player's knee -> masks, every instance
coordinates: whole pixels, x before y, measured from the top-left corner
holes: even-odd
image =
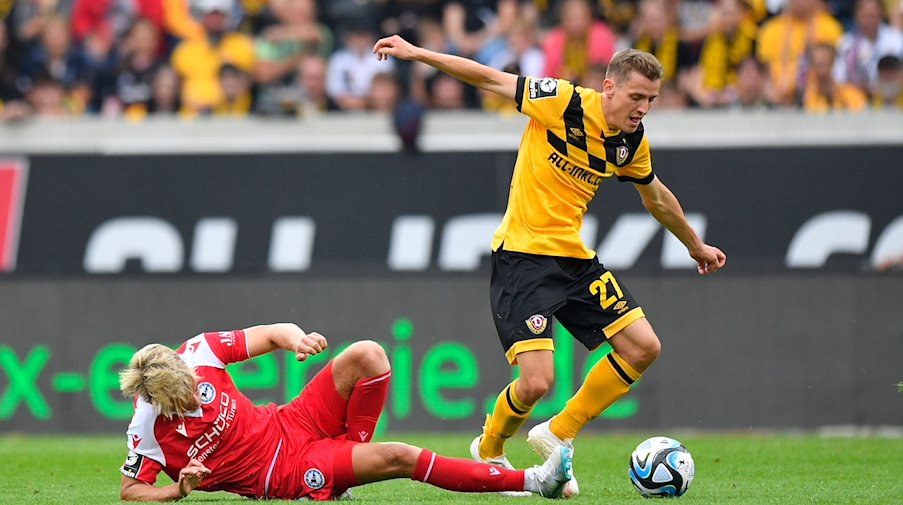
[[[533,405],[541,399],[551,388],[554,378],[554,374],[535,374],[528,376],[521,376],[518,380],[516,393],[520,401],[529,405]]]
[[[421,449],[402,443],[392,442],[383,444],[383,463],[384,467],[393,473],[407,474],[412,473],[416,465]]]
[[[354,343],[346,349],[347,356],[353,363],[356,368],[365,376],[372,376],[385,373],[390,370],[390,366],[388,358],[383,348],[376,342],[369,340],[363,340]]]
[[[642,345],[638,346],[637,358],[640,364],[644,368],[649,366],[657,359],[661,352],[661,342],[656,336],[655,338],[649,339],[643,342]]]

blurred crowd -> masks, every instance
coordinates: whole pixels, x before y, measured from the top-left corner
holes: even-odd
[[[423,47],[467,57],[519,75],[560,77],[600,90],[607,60],[620,48],[633,47],[654,53],[666,68],[659,108],[798,109],[811,112],[903,109],[903,0],[223,0],[0,0],[0,117],[7,119],[93,115],[140,120],[150,115],[200,116],[302,116],[334,111],[395,111],[433,109],[479,109],[513,114],[514,104],[480,92],[423,64],[377,60],[370,52],[378,37],[396,33]]]

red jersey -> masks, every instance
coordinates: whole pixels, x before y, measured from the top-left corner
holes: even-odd
[[[282,442],[282,431],[276,418],[276,408],[273,404],[257,407],[237,389],[224,366],[250,359],[244,331],[199,334],[185,343],[176,351],[186,364],[199,376],[198,389],[202,404],[198,410],[170,419],[160,414],[148,403],[139,398],[135,402],[135,412],[127,431],[129,454],[120,471],[126,476],[152,485],[161,470],[177,483],[180,470],[194,457],[212,471],[197,489],[205,491],[225,491],[242,495],[262,498],[267,496],[271,476]]]

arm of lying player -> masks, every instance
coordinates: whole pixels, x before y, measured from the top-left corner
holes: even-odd
[[[675,195],[655,176],[652,182],[646,185],[640,184],[634,184],[642,199],[644,206],[650,214],[680,240],[686,247],[690,255],[697,263],[697,268],[700,275],[707,275],[723,268],[726,262],[726,255],[719,249],[703,242],[688,223],[680,204]]]
[[[489,67],[469,59],[428,50],[414,45],[397,35],[379,39],[374,46],[373,51],[379,61],[392,57],[402,60],[418,61],[429,65],[473,86],[514,100],[516,95],[518,76]]]
[[[167,486],[157,487],[126,476],[122,476],[120,495],[120,499],[124,501],[157,502],[177,501],[185,497],[201,484],[204,479],[212,472],[196,459],[191,459],[188,465],[180,471],[178,482]]]
[[[325,350],[328,345],[325,337],[316,332],[306,333],[299,327],[292,323],[278,323],[274,324],[255,326],[244,330],[247,341],[249,354],[251,358],[280,349],[295,353],[297,361],[302,361]]]

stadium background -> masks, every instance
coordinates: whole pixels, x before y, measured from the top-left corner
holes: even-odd
[[[428,114],[419,154],[403,153],[386,117],[379,115],[334,116],[286,121],[160,120],[135,124],[101,120],[35,121],[0,128],[0,432],[122,433],[132,408],[116,391],[116,371],[135,349],[151,340],[174,344],[201,331],[236,328],[262,322],[293,321],[330,337],[335,349],[357,338],[375,338],[387,347],[395,372],[385,419],[390,430],[477,430],[486,404],[510,376],[496,340],[488,308],[488,238],[502,214],[522,119],[463,113]],[[665,344],[661,359],[630,395],[591,429],[831,430],[839,426],[869,433],[900,433],[903,405],[895,386],[903,377],[903,319],[899,310],[903,248],[903,206],[900,202],[903,119],[897,114],[802,116],[790,113],[661,113],[646,120],[658,175],[678,194],[698,231],[729,254],[729,268],[710,278],[699,278],[676,243],[648,220],[629,184],[605,183],[591,209],[584,236],[642,303]],[[286,401],[322,362],[299,366],[284,356],[269,356],[232,370],[241,388],[258,401]],[[587,365],[587,354],[559,332],[556,388],[536,411],[537,417],[550,415],[570,395]]]

